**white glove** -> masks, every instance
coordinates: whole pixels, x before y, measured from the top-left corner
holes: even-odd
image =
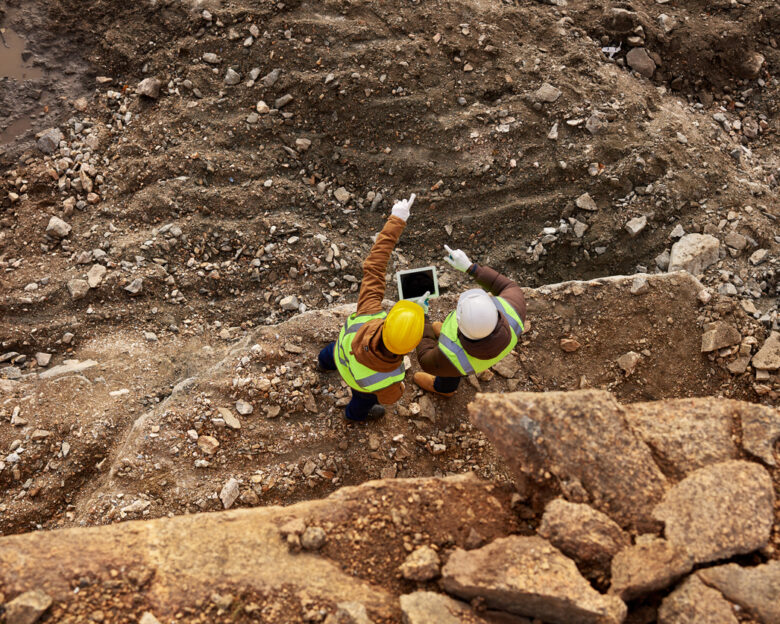
[[[410,209],[416,197],[416,196],[413,192],[409,199],[398,200],[393,206],[391,214],[401,219],[406,222],[410,214]]]
[[[449,254],[443,258],[445,261],[458,271],[465,272],[472,266],[472,263],[466,254],[466,253],[459,249],[453,250],[446,245],[444,245],[445,249]]]
[[[427,315],[429,311],[430,291],[426,291],[425,295],[415,298],[408,299],[411,301],[419,305],[423,308],[424,314]]]

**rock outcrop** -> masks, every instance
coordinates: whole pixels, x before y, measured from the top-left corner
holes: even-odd
[[[579,573],[574,562],[566,557],[545,540],[538,537],[513,536],[497,540],[479,549],[470,551],[456,550],[450,557],[442,572],[441,586],[450,593],[468,600],[482,598],[488,607],[526,616],[535,617],[554,624],[567,624],[571,622],[601,624],[622,622],[626,614],[626,606],[619,598],[598,594]]]

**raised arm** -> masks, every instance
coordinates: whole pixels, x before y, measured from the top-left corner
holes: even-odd
[[[388,263],[392,251],[404,230],[415,195],[413,193],[409,200],[401,200],[393,206],[392,213],[382,230],[377,236],[376,240],[363,264],[363,274],[357,308],[357,314],[373,314],[381,311],[386,287],[385,278]]]

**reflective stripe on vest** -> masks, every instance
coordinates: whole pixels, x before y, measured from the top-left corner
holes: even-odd
[[[499,313],[506,319],[512,331],[512,338],[507,346],[498,356],[490,360],[481,360],[469,355],[460,343],[457,334],[457,324],[454,317],[455,312],[451,313],[446,320],[439,337],[440,349],[451,362],[457,368],[465,375],[482,372],[500,361],[513,349],[524,330],[522,321],[509,303],[497,297],[490,297]],[[454,339],[445,332],[454,326]]]
[[[345,323],[339,335],[336,346],[336,353],[337,367],[342,377],[349,386],[361,392],[374,392],[390,386],[398,381],[402,381],[405,376],[405,369],[402,361],[397,369],[387,372],[378,372],[358,362],[351,349],[351,344],[355,334],[365,323],[375,319],[385,318],[386,312],[381,312],[373,315],[362,315],[354,318],[350,316]]]

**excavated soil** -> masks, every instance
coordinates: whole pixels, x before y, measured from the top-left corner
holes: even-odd
[[[26,43],[37,77],[0,81],[0,355],[12,353],[0,366],[0,534],[222,509],[219,492],[229,477],[241,480],[243,493],[236,506],[291,504],[378,477],[442,475],[469,471],[505,483],[507,471],[486,439],[468,423],[465,407],[477,391],[611,388],[624,402],[715,394],[776,404],[780,385],[776,372],[758,383],[752,371],[729,373],[737,348],[708,356],[698,351],[705,322],[731,322],[756,349],[777,325],[778,225],[778,7],[771,1],[659,3],[644,0],[607,6],[571,0],[566,8],[528,1],[336,2],[142,2],[54,0],[50,2],[9,2],[0,17]],[[516,352],[515,370],[465,383],[456,399],[426,401],[411,387],[382,423],[359,428],[340,418],[346,392],[335,378],[314,371],[316,351],[333,339],[358,290],[363,261],[395,198],[419,195],[389,271],[435,263],[446,295],[432,310],[442,318],[467,283],[440,261],[444,244],[465,249],[475,261],[495,267],[529,288],[529,330]],[[722,257],[700,279],[714,297],[705,306],[697,299],[701,284],[652,281],[649,292],[633,296],[630,282],[542,287],[559,282],[656,271],[677,227],[719,237]],[[624,52],[639,35],[658,66],[652,80],[627,71]],[[97,364],[77,374],[39,380],[35,353],[53,353],[50,368],[70,358]],[[67,286],[98,264],[108,269],[97,285],[76,299]],[[59,126],[65,143],[50,157],[36,149],[35,134]],[[217,408],[232,410],[238,399],[252,403],[255,411],[233,430]],[[73,230],[63,239],[44,233],[52,215],[64,219]],[[136,95],[136,87],[144,77],[162,81],[159,98]],[[202,435],[217,438],[221,450],[207,457],[196,443]],[[615,362],[628,351],[642,357],[630,375]],[[541,102],[536,91],[546,82],[561,92],[553,102]],[[633,238],[623,226],[640,215],[647,219],[644,230]],[[561,351],[560,339],[576,339],[582,348],[572,354]],[[746,237],[742,249],[724,245],[731,231]],[[596,204],[586,211],[576,201],[586,192]],[[760,249],[769,251],[766,262],[748,260]],[[238,84],[225,84],[228,68],[239,74]],[[621,47],[611,61],[601,47]],[[299,307],[279,305],[293,295]]]

